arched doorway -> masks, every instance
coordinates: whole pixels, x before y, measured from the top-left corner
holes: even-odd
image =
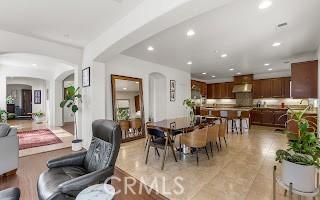
[[[167,82],[166,77],[162,74],[157,72],[149,74],[149,79],[149,120],[152,121],[160,121],[166,118],[167,110],[167,101],[166,103],[167,95]]]

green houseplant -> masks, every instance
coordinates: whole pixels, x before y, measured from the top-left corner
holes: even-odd
[[[74,126],[75,128],[74,139],[72,142],[72,149],[73,151],[77,151],[81,150],[82,146],[82,140],[78,138],[77,129],[77,122],[76,113],[79,109],[77,105],[78,102],[81,102],[82,98],[82,96],[79,91],[80,87],[76,88],[73,86],[69,86],[66,90],[66,94],[64,100],[60,103],[60,107],[63,108],[65,107],[69,109],[73,112],[74,116]]]
[[[195,104],[191,98],[188,98],[184,100],[183,103],[183,104],[188,111],[189,111],[189,115],[192,122],[195,122],[195,117],[194,108]]]
[[[129,120],[130,117],[129,113],[129,109],[127,108],[118,108],[117,111],[117,119],[120,120]]]
[[[0,123],[6,123],[7,119],[7,116],[8,114],[6,110],[0,108]]]
[[[302,111],[294,111],[290,109],[287,114],[289,119],[287,123],[294,123],[297,127],[297,132],[295,133],[287,131],[286,133],[288,138],[288,149],[283,149],[277,150],[276,155],[276,161],[282,162],[282,178],[284,182],[288,185],[293,182],[293,187],[298,190],[305,192],[313,192],[315,189],[315,179],[316,168],[320,168],[320,164],[319,160],[320,156],[320,141],[317,137],[314,128],[310,125],[317,126],[311,121],[305,117],[305,112],[309,109],[307,108]]]
[[[37,111],[39,112],[32,113],[33,116],[36,122],[37,123],[41,123],[42,122],[42,118],[43,118],[45,114],[41,111]]]

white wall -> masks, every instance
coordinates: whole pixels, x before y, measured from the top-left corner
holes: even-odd
[[[32,112],[37,112],[41,111],[45,113],[47,117],[46,109],[46,81],[41,79],[29,78],[17,77],[13,77],[15,78],[7,78],[6,83],[9,84],[17,84],[30,85],[32,88]],[[41,104],[34,104],[34,90],[41,90]]]
[[[168,93],[165,106],[166,108],[166,118],[173,118],[185,116],[187,114],[186,110],[182,104],[183,100],[190,97],[191,94],[190,75],[189,73],[176,69],[145,61],[141,60],[132,57],[121,55],[119,55],[106,63],[106,80],[107,114],[107,119],[112,119],[112,107],[111,76],[112,74],[119,75],[141,78],[143,83],[143,98],[144,104],[145,118],[147,121],[150,115],[149,106],[149,74],[156,72],[163,74],[166,78],[167,82],[167,88],[166,92]],[[169,87],[170,89],[169,80],[176,80],[176,102],[170,102],[169,95]]]
[[[320,62],[320,46],[319,46],[318,50],[317,54],[318,52],[318,138],[320,135],[320,68],[319,70]]]

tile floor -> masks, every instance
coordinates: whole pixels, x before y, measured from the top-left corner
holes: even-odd
[[[228,134],[228,147],[222,146],[223,150],[219,152],[215,149],[213,158],[207,159],[205,152],[201,153],[199,166],[196,165],[196,158],[193,156],[185,156],[181,161],[175,162],[173,156],[169,150],[164,170],[160,170],[161,159],[155,155],[153,148],[150,150],[149,163],[145,165],[144,139],[128,143],[122,144],[117,162],[117,166],[129,174],[143,182],[170,199],[197,200],[206,200],[210,199],[225,200],[272,200],[272,177],[273,167],[275,164],[279,166],[275,161],[275,153],[278,148],[285,147],[286,141],[286,137],[278,132],[273,132],[274,128],[253,126],[250,131],[242,135]],[[185,191],[181,194],[175,194],[174,191],[179,192],[180,188],[175,182],[177,177],[182,177],[184,181],[178,181],[183,187]],[[283,194],[285,192],[279,187],[277,187],[277,199],[281,200],[286,199]],[[155,182],[153,178],[157,178]],[[298,199],[295,195],[294,199]]]

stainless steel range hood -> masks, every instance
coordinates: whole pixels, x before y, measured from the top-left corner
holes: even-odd
[[[252,84],[241,84],[239,85],[234,85],[232,92],[235,93],[246,93],[246,92],[248,93],[252,91]]]

